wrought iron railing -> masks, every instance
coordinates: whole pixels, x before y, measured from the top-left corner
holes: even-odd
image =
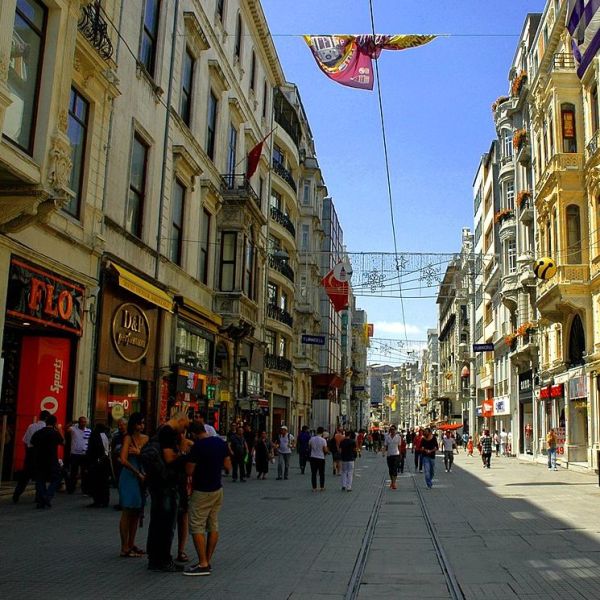
[[[291,373],[292,369],[292,362],[284,357],[267,354],[265,357],[265,368],[273,370],[276,370],[288,373]]]
[[[589,142],[587,143],[586,148],[586,156],[588,159],[596,153],[600,147],[600,129],[598,129],[593,135]]]
[[[289,217],[275,206],[272,206],[270,209],[271,218],[282,226],[291,233],[292,236],[295,237],[296,233],[295,227]]]
[[[278,175],[296,192],[297,192],[297,188],[296,183],[292,175],[288,169],[279,161],[274,159],[273,162],[273,168],[274,172]]]
[[[294,271],[285,260],[269,254],[269,267],[279,272],[287,278],[293,283],[294,281]]]
[[[276,320],[290,327],[293,327],[293,319],[292,315],[285,310],[279,307],[278,305],[271,303],[267,305],[267,314],[269,318]]]
[[[252,199],[260,209],[261,207],[261,202],[259,197],[252,187],[245,175],[235,174],[221,175],[222,187],[222,191],[227,195],[233,195],[241,197],[248,197]]]
[[[78,23],[78,29],[104,59],[108,60],[112,57],[114,49],[108,33],[108,25],[102,16],[101,0],[97,0],[86,6],[82,7],[80,19]]]

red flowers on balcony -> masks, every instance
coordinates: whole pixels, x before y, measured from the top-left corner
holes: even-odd
[[[513,147],[517,152],[523,147],[527,140],[527,130],[523,128],[515,131],[513,138]]]
[[[497,211],[494,216],[494,223],[499,224],[503,222],[504,220],[513,216],[514,216],[514,211],[510,209],[502,209],[498,211]]]
[[[512,81],[511,88],[511,95],[517,97],[520,93],[527,78],[527,72],[523,69]]]
[[[509,100],[509,96],[500,96],[492,103],[491,108],[494,113],[498,107],[503,103]]]
[[[532,194],[529,190],[522,190],[517,194],[516,203],[517,207],[520,208],[522,207],[524,203],[528,203],[531,198]]]

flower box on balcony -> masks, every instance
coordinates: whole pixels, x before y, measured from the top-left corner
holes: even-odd
[[[517,194],[516,203],[516,204],[518,208],[522,208],[524,204],[526,206],[531,198],[531,192],[528,190],[522,190]]]
[[[514,214],[513,210],[507,209],[502,209],[498,211],[497,211],[494,216],[494,222],[498,224],[501,224],[504,220],[514,216]]]
[[[511,95],[517,97],[520,93],[527,78],[527,72],[523,69],[512,81],[511,88]]]
[[[517,151],[521,150],[527,140],[527,130],[523,128],[515,131],[513,138],[513,148]]]
[[[493,112],[495,112],[497,108],[499,108],[500,105],[509,100],[509,96],[500,96],[492,103],[491,107]]]

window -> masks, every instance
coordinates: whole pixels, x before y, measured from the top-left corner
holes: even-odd
[[[286,292],[282,292],[281,294],[280,301],[279,305],[282,310],[287,312],[288,311],[289,301],[289,297],[287,293]]]
[[[283,203],[282,195],[278,192],[276,190],[272,189],[271,193],[270,206],[280,211],[282,211]]]
[[[546,236],[547,252],[548,256],[552,256],[552,243],[551,226],[551,222],[549,218],[546,222]]]
[[[255,90],[256,80],[256,55],[254,49],[252,52],[251,59],[250,82],[250,90],[254,91]]]
[[[265,182],[263,177],[261,175],[259,178],[259,196],[260,204],[261,208],[263,204],[264,190]]]
[[[309,249],[309,225],[307,224],[302,224],[301,229],[301,247],[302,251],[308,251]]]
[[[571,325],[568,350],[569,354],[568,358],[568,362],[570,366],[585,364],[585,333],[582,321],[580,315],[575,315]]]
[[[180,115],[185,123],[189,126],[191,118],[192,96],[193,82],[195,63],[194,57],[187,48],[183,60],[182,83],[180,110]]]
[[[207,138],[206,151],[211,160],[214,160],[216,135],[218,108],[218,100],[214,93],[211,90],[209,96],[207,122]]]
[[[273,150],[273,162],[285,167],[285,155],[283,151],[280,147],[275,144]]]
[[[579,206],[573,204],[566,207],[567,243],[568,247],[567,260],[568,264],[582,264],[580,211]]]
[[[237,130],[233,124],[230,124],[229,136],[228,145],[228,150],[227,173],[230,175],[235,175],[236,163],[237,137],[238,133]]]
[[[70,188],[74,194],[67,205],[65,205],[64,210],[73,216],[79,219],[81,202],[87,132],[89,104],[79,93],[76,89],[71,88],[69,105],[68,128],[68,134],[71,146],[71,155],[72,167],[70,179]]]
[[[225,0],[217,0],[216,9],[216,13],[221,22],[223,23],[224,19]]]
[[[155,67],[160,5],[160,0],[145,0],[143,15],[143,21],[142,36],[140,46],[139,60],[145,68],[148,73],[153,76],[155,75]]]
[[[8,70],[8,86],[12,102],[6,109],[3,132],[4,135],[29,154],[33,152],[33,142],[39,95],[39,85],[42,67],[43,53],[47,16],[46,8],[35,0],[18,0],[16,10]]]
[[[242,21],[241,14],[238,13],[236,23],[235,37],[234,48],[234,56],[238,61],[241,59],[242,41],[242,34],[243,36],[242,27]]]
[[[513,153],[513,139],[512,132],[508,130],[504,130],[503,137],[503,154],[504,158],[508,158],[512,157]]]
[[[514,201],[515,197],[514,190],[514,181],[509,181],[506,185],[505,191],[506,195],[506,207],[510,210],[514,210]]]
[[[507,269],[509,274],[513,274],[516,273],[517,267],[517,262],[516,257],[517,259],[516,248],[516,241],[513,239],[507,241]]]
[[[172,200],[171,221],[172,219],[171,229],[169,255],[170,260],[176,264],[181,265],[182,253],[183,223],[184,208],[186,189],[180,181],[176,179],[174,183]]]
[[[200,233],[199,273],[199,279],[203,284],[208,284],[209,258],[210,254],[209,250],[210,246],[211,219],[212,217],[211,213],[205,209],[203,211],[203,219],[201,224]]]
[[[146,190],[146,173],[149,148],[137,133],[134,137],[131,157],[130,176],[129,192],[127,204],[125,228],[129,232],[137,237],[141,237],[143,212]]]
[[[310,205],[311,203],[311,189],[310,180],[304,180],[303,186],[303,190],[302,203],[305,205]]]
[[[279,340],[279,353],[278,355],[285,358],[287,355],[288,343],[286,338],[280,335]]]
[[[235,277],[237,234],[236,232],[223,232],[221,244],[221,262],[220,287],[222,291],[234,291]]]
[[[598,104],[598,89],[595,85],[590,92],[590,101],[591,117],[592,133],[596,133],[596,132],[600,127],[600,122]]]
[[[262,117],[265,118],[267,117],[268,95],[268,89],[267,80],[265,79],[263,83],[263,102],[262,113]]]
[[[549,145],[549,155],[550,157],[554,156],[555,152],[554,137],[554,123],[552,113],[550,113],[548,123]]]
[[[269,281],[268,286],[267,292],[268,300],[268,304],[273,305],[277,305],[278,299],[278,289],[277,285]]]
[[[575,108],[573,104],[565,104],[567,103],[561,105],[562,138],[563,142],[563,152],[568,153],[576,153],[577,151],[576,133],[575,114]]]
[[[266,329],[265,334],[265,341],[267,348],[267,355],[275,355],[276,340],[276,336],[275,332]]]
[[[254,279],[255,253],[253,237],[251,234],[245,238],[244,265],[244,275],[243,290],[249,299],[254,299],[255,292]]]

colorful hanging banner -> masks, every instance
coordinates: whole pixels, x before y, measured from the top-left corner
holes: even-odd
[[[331,79],[343,85],[355,88],[372,90],[374,82],[372,60],[378,58],[382,50],[402,50],[427,44],[434,39],[436,35],[305,35],[304,39],[310,48],[317,63],[323,72]]]
[[[578,64],[577,73],[580,79],[582,78],[593,59],[598,53],[600,49],[600,3],[596,0],[569,0],[567,12],[567,29],[571,36],[572,49],[574,57]]]
[[[334,267],[322,280],[321,282],[336,312],[343,310],[348,308],[349,298],[349,281],[352,274],[351,265],[343,261],[339,261]]]

